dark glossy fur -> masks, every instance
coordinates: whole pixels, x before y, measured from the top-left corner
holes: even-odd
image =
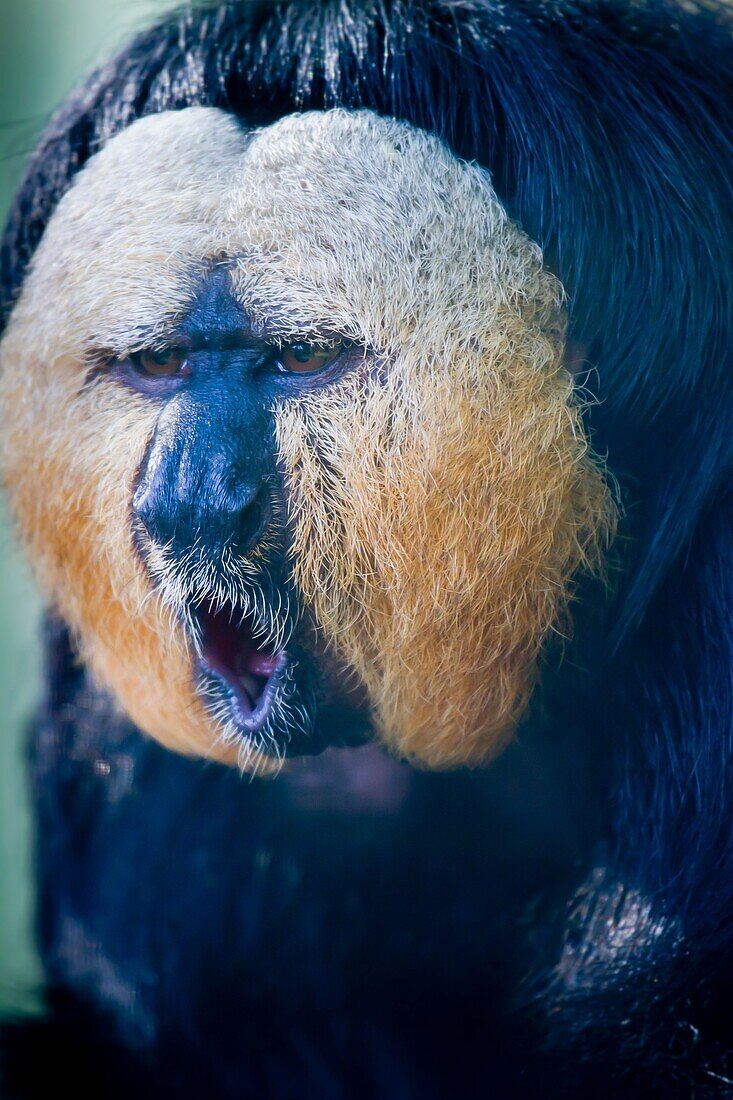
[[[45,1057],[66,1084],[97,1078],[97,1094],[233,1097],[716,1096],[733,1094],[733,573],[731,290],[733,223],[733,48],[731,20],[716,7],[684,12],[672,3],[448,2],[292,4],[234,3],[180,17],[142,36],[85,84],[50,123],[11,213],[2,254],[2,287],[7,311],[53,207],[80,166],[107,138],[142,114],[200,103],[218,105],[257,125],[304,107],[367,106],[440,133],[457,153],[488,165],[504,203],[538,242],[571,295],[571,338],[590,364],[593,438],[619,482],[626,512],[610,594],[586,591],[574,643],[561,663],[551,662],[543,691],[516,744],[488,772],[430,776],[348,750],[301,765],[274,782],[243,782],[234,772],[168,755],[118,719],[74,663],[64,628],[49,626],[49,692],[34,739],[34,787],[39,816],[40,937],[51,991],[49,1021],[8,1030],[8,1094],[37,1095]],[[372,780],[370,796],[343,797],[362,769]]]

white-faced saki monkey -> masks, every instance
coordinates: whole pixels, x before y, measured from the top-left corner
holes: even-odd
[[[32,738],[39,940],[47,984],[47,1015],[4,1025],[5,1097],[48,1096],[47,1072],[72,1096],[271,1100],[408,1100],[733,1095],[733,294],[733,9],[663,0],[251,0],[200,6],[169,17],[88,78],[53,117],[29,163],[2,242],[2,471],[17,528],[47,599],[46,690]]]

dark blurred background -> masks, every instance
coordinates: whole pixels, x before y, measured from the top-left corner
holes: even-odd
[[[9,1008],[32,1008],[39,975],[32,939],[32,885],[30,873],[31,830],[23,760],[26,728],[40,687],[38,630],[41,602],[15,543],[4,506],[0,514],[0,833],[0,1011]],[[176,4],[174,0],[0,0],[0,208],[3,219],[22,172],[23,161],[50,112],[88,69],[108,56],[127,36]]]

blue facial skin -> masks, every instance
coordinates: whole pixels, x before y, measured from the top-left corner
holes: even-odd
[[[157,355],[144,351],[106,364],[103,374],[161,404],[157,423],[137,475],[131,504],[136,551],[147,566],[152,543],[167,548],[171,573],[184,582],[202,566],[226,589],[243,585],[263,596],[269,607],[284,608],[284,628],[289,640],[281,667],[266,684],[262,679],[260,703],[252,713],[233,688],[238,682],[236,675],[222,675],[222,660],[206,652],[207,631],[216,633],[230,663],[234,658],[238,640],[227,623],[240,620],[246,593],[213,624],[203,605],[193,599],[189,611],[203,634],[204,654],[197,662],[198,688],[217,704],[223,704],[242,738],[267,752],[317,753],[330,743],[361,743],[369,726],[362,693],[352,687],[343,689],[343,671],[318,642],[317,633],[301,607],[290,579],[287,557],[289,537],[283,480],[276,458],[273,409],[278,402],[333,381],[352,365],[360,353],[348,347],[318,372],[288,374],[278,365],[279,347],[254,328],[232,292],[230,265],[217,265],[207,272],[185,318],[170,339],[170,350]],[[235,554],[258,562],[238,582],[228,561]],[[241,627],[241,652],[258,648],[248,622]],[[287,705],[267,718],[277,690]]]
[[[271,496],[277,477],[274,455],[271,379],[274,372],[268,363],[271,348],[252,336],[246,317],[228,288],[229,271],[221,267],[205,280],[200,294],[171,343],[184,357],[176,374],[150,377],[128,358],[113,371],[127,384],[164,404],[139,473],[132,504],[134,514],[152,540],[171,545],[175,555],[183,555],[198,541],[213,560],[220,559],[225,546],[245,556],[258,544],[271,520]]]

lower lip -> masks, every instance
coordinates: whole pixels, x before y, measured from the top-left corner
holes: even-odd
[[[281,653],[275,668],[270,674],[266,684],[254,708],[248,713],[244,711],[236,690],[228,679],[215,669],[202,662],[200,667],[206,678],[215,680],[219,688],[225,693],[233,720],[239,729],[247,733],[256,733],[264,727],[270,715],[283,678],[283,674],[287,664],[286,654]]]

